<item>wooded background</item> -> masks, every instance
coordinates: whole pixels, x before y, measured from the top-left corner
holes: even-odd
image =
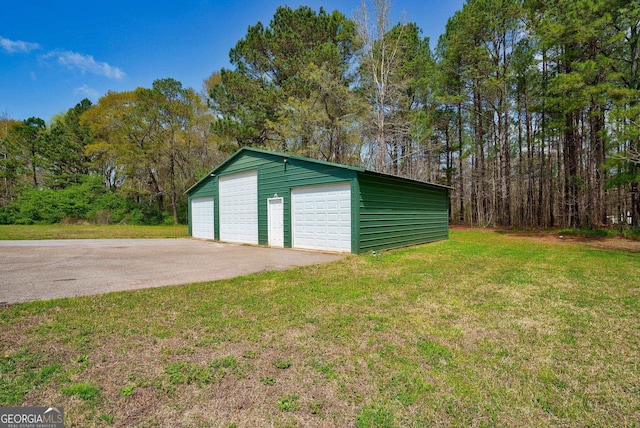
[[[470,0],[447,22],[446,31],[433,47],[411,20],[390,23],[390,0],[376,0],[364,5],[358,15],[350,19],[338,11],[278,7],[270,24],[256,23],[230,51],[231,68],[215,71],[206,80],[200,93],[171,78],[157,79],[151,88],[106,93],[94,106],[88,99],[46,123],[39,117],[16,122],[5,115],[0,121],[0,223],[58,222],[67,218],[103,222],[186,222],[185,189],[241,146],[261,147],[451,186],[451,221],[479,226],[554,227],[638,227],[640,219],[640,0]]]

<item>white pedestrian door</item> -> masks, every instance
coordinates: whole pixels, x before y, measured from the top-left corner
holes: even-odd
[[[284,221],[283,198],[270,198],[267,200],[268,204],[268,245],[274,247],[284,247]]]

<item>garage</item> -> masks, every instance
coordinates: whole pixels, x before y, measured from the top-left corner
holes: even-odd
[[[448,238],[449,187],[371,171],[358,167],[248,147],[243,147],[213,169],[186,192],[191,206],[189,221],[190,233],[195,237],[210,236],[212,222],[214,239],[229,242],[285,248],[292,248],[357,254],[367,252],[432,242]]]
[[[257,171],[221,176],[219,182],[219,216],[220,240],[231,242],[253,244],[259,244],[258,233],[257,187]]]
[[[214,228],[214,197],[203,197],[201,198],[195,198],[191,200],[192,232],[192,236],[195,238],[208,239],[215,239]]]
[[[293,217],[293,248],[309,249],[342,252],[351,252],[351,183],[337,185],[312,187],[292,189],[291,193]]]

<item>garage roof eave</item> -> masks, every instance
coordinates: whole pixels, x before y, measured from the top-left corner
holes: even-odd
[[[408,178],[391,174],[387,174],[369,170],[363,170],[364,174],[377,176],[391,178],[411,183],[415,183],[419,184],[428,185],[434,187],[442,188],[450,190],[455,190],[455,187],[436,183],[418,180]]]
[[[356,171],[360,172],[364,172],[366,170],[363,168],[353,166],[326,161],[290,154],[255,148],[249,147],[243,147],[235,153],[226,161],[219,165],[216,169],[222,167],[227,161],[231,161],[235,156],[240,154],[240,152],[245,151],[249,151],[282,157],[282,158],[291,159],[314,163],[344,169]]]

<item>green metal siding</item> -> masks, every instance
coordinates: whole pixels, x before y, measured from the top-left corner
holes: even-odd
[[[268,245],[268,212],[267,199],[272,197],[276,194],[283,199],[284,221],[284,246],[288,248],[292,246],[291,204],[291,189],[293,188],[349,182],[354,183],[356,171],[337,167],[328,164],[308,162],[297,158],[292,158],[261,152],[248,151],[239,154],[235,160],[225,165],[216,172],[217,177],[224,175],[253,170],[258,170],[258,236],[260,245]],[[216,237],[219,237],[219,226],[216,212]],[[352,220],[352,235],[357,222]],[[216,210],[219,204],[216,196]],[[286,164],[283,159],[287,159]]]
[[[394,248],[436,241],[448,238],[448,190],[442,187],[416,182],[411,182],[392,177],[365,173],[358,173],[360,191],[359,206],[359,240],[358,253],[373,250]]]
[[[360,213],[360,186],[359,179],[354,180],[352,185],[351,202],[351,226],[352,232],[351,241],[352,239],[351,251],[354,255],[360,253],[360,229],[359,225]]]

